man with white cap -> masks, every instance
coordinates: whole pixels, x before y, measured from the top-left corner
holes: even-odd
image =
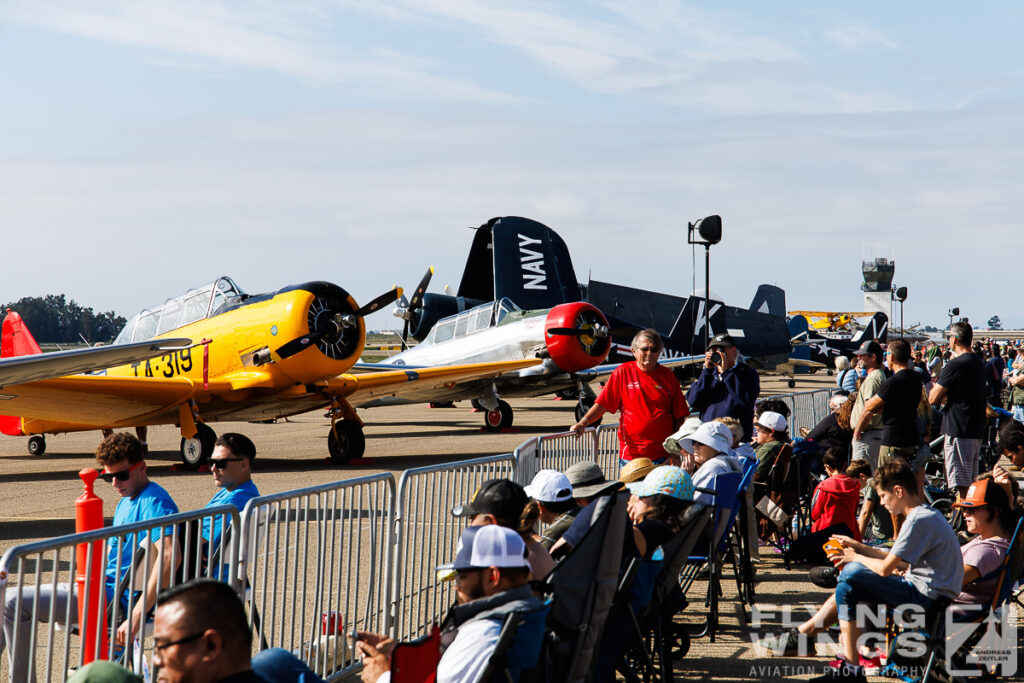
[[[573,497],[573,488],[565,474],[557,471],[545,469],[538,472],[531,484],[525,487],[526,494],[537,503],[540,513],[540,520],[545,526],[540,543],[548,550],[570,527],[579,508]]]
[[[533,611],[541,606],[541,602],[532,592],[527,582],[529,571],[525,557],[525,546],[520,536],[513,530],[496,525],[467,527],[462,533],[454,562],[436,568],[441,572],[453,572],[458,602],[449,611],[441,627],[441,657],[437,668],[436,683],[469,683],[477,681],[486,667],[493,652],[504,620],[509,613]],[[390,655],[395,642],[379,634],[360,632],[356,647],[363,659],[362,680],[366,683],[387,683],[390,679]]]
[[[730,455],[733,438],[732,432],[726,425],[719,422],[707,422],[700,425],[694,433],[679,444],[682,448],[693,453],[696,466],[692,479],[694,487],[714,490],[714,479],[717,475],[733,472],[740,472],[742,468],[739,459]],[[710,505],[714,505],[714,495],[699,491],[694,498],[695,502]]]

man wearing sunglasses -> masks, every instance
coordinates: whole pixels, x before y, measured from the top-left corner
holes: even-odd
[[[228,504],[233,505],[241,512],[249,500],[260,495],[256,486],[252,479],[252,467],[256,452],[253,442],[243,434],[235,433],[225,433],[217,439],[213,453],[209,461],[215,485],[220,489],[207,504],[206,508]],[[221,521],[219,517],[213,520],[206,518],[203,522],[203,538],[208,544],[208,553],[212,555],[220,547],[222,532]]]
[[[121,432],[106,438],[96,450],[96,459],[102,470],[100,476],[109,483],[121,498],[116,507],[113,522],[114,527],[173,514],[179,511],[168,493],[159,485],[149,480],[140,442],[135,436]],[[6,643],[18,642],[16,650],[9,653],[11,680],[28,681],[28,661],[32,654],[29,641],[33,626],[31,622],[34,604],[38,606],[38,616],[48,619],[53,601],[53,615],[61,624],[67,611],[67,600],[76,600],[73,585],[61,583],[52,591],[50,585],[21,588],[21,612],[15,612],[18,588],[10,588],[6,591],[3,629]],[[115,598],[116,586],[131,568],[131,562],[141,540],[136,534],[128,534],[123,538],[114,535],[108,542],[108,560],[105,576],[106,599],[108,603]],[[165,529],[156,529],[149,533],[157,554],[151,574],[147,581],[145,605],[154,605],[158,587],[168,585],[171,572],[171,537]],[[142,616],[142,600],[138,600],[134,607],[130,629],[128,620],[121,624],[116,635],[116,641],[123,645],[131,633],[137,632]],[[128,603],[127,596],[121,594],[119,614],[124,617]],[[73,607],[70,613],[74,619],[77,612]]]

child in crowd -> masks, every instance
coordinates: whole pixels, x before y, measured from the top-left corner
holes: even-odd
[[[812,522],[811,533],[794,541],[787,552],[788,560],[820,565],[827,564],[827,559],[821,545],[833,535],[840,534],[862,540],[856,520],[862,482],[845,474],[846,456],[838,447],[831,447],[823,456],[824,469],[829,476],[817,486],[812,497]]]
[[[893,538],[892,515],[882,506],[877,489],[871,485],[871,471],[870,464],[864,460],[853,460],[845,471],[847,475],[860,481],[864,495],[857,521],[857,529],[864,541],[887,541]]]

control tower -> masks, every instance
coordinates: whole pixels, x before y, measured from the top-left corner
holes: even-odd
[[[883,312],[892,321],[892,284],[895,267],[895,262],[883,257],[862,262],[863,281],[861,288],[864,293],[864,312]]]

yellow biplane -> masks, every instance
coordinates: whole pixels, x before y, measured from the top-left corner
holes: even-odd
[[[863,317],[870,317],[875,314],[872,312],[842,312],[820,311],[791,311],[787,314],[791,316],[801,315],[808,319],[809,326],[813,329],[833,332],[848,328],[855,319]]]
[[[229,278],[225,276],[132,317],[111,346],[38,356],[39,346],[13,312],[4,320],[0,366],[0,414],[0,431],[6,434],[30,436],[28,452],[41,455],[45,450],[44,434],[172,423],[181,428],[181,460],[194,468],[211,456],[216,436],[208,421],[265,421],[328,406],[331,422],[327,448],[333,461],[343,463],[362,454],[365,446],[361,421],[350,403],[432,387],[451,387],[458,381],[491,377],[540,363],[539,358],[354,374],[346,373],[359,359],[365,343],[364,316],[395,300],[402,292],[397,287],[360,308],[349,294],[337,285],[320,281],[285,287],[273,293],[248,295]]]

